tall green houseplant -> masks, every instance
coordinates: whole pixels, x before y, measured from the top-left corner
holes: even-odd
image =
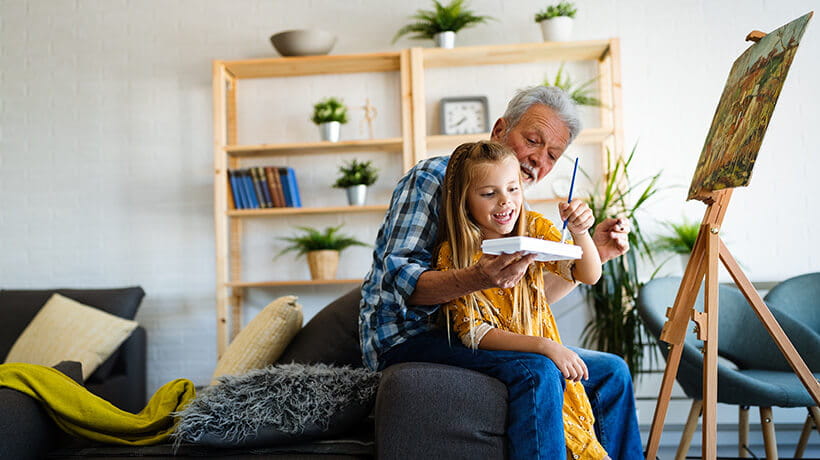
[[[593,309],[593,317],[583,330],[581,342],[584,346],[619,355],[626,361],[633,376],[642,368],[645,348],[652,340],[644,328],[634,304],[642,284],[638,276],[638,260],[642,255],[652,260],[652,247],[644,237],[636,212],[658,192],[657,183],[661,172],[631,184],[628,170],[636,152],[634,147],[627,157],[619,156],[613,160],[611,154],[607,152],[607,175],[602,186],[588,196],[586,200],[598,223],[609,217],[622,217],[628,219],[630,227],[629,239],[630,249],[625,255],[612,259],[604,264],[601,279],[594,285],[588,286],[586,292]]]

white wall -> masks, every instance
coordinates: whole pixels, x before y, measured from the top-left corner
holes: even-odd
[[[333,54],[385,51],[430,44],[406,40],[390,45],[394,33],[416,9],[430,7],[428,0],[389,3],[377,0],[233,1],[0,0],[0,286],[5,288],[96,287],[140,284],[148,293],[137,319],[149,330],[149,391],[178,376],[205,384],[215,363],[212,179],[211,60],[275,57],[268,35],[288,28],[321,27],[339,35]],[[768,31],[813,9],[815,1],[627,1],[579,0],[575,36],[578,40],[620,36],[626,144],[639,143],[634,175],[639,178],[664,168],[663,184],[682,186],[665,192],[647,213],[647,228],[653,229],[652,218],[677,220],[684,214],[699,221],[704,205],[684,202],[685,192],[732,61],[749,45],[742,40],[753,29]],[[820,268],[812,231],[820,224],[818,187],[812,179],[820,165],[816,132],[820,91],[814,82],[820,70],[818,24],[809,24],[761,150],[751,187],[736,191],[724,225],[727,242],[753,281],[776,280]],[[458,45],[534,42],[542,38],[532,15],[548,1],[473,0],[472,8],[499,20],[458,34]],[[239,134],[251,142],[277,130],[300,139],[316,135],[307,118],[312,99],[323,96],[325,82],[318,80],[302,95],[278,103],[305,110],[278,126],[276,103],[240,104],[240,116],[257,120]],[[251,271],[297,278],[308,276],[302,263],[286,259],[270,264],[279,236],[292,225],[324,225],[326,218],[302,218],[273,223],[252,222],[258,230],[246,249]],[[274,296],[298,293],[308,316],[349,287],[252,291],[249,301],[258,308]],[[384,99],[377,123],[377,135],[399,131],[389,99],[377,85],[357,84],[346,89],[345,98],[353,105],[367,96]],[[331,156],[300,179],[319,196],[341,158]],[[343,275],[362,276],[367,269],[367,249],[356,249],[344,255]],[[364,239],[374,240],[379,216],[365,216],[347,226]],[[574,342],[585,315],[574,313],[561,318],[567,341]],[[386,201],[391,186],[389,180],[376,189],[375,200]],[[345,128],[349,137],[361,137],[356,118]],[[503,102],[490,104],[493,118],[501,113]],[[388,161],[382,160],[386,178],[394,174]],[[266,93],[250,90],[250,100]],[[321,195],[318,200],[339,200]]]

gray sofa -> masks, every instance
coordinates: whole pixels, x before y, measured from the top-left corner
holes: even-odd
[[[217,449],[185,444],[176,451],[171,444],[135,448],[118,446],[93,445],[75,440],[69,443],[31,399],[25,409],[30,412],[40,411],[37,423],[15,431],[29,447],[40,441],[49,447],[37,451],[51,458],[71,458],[85,456],[101,458],[116,458],[133,456],[156,458],[171,456],[225,458],[356,459],[368,458],[391,459],[502,459],[506,457],[505,433],[507,402],[507,389],[501,382],[476,372],[448,366],[423,363],[406,363],[386,369],[382,374],[372,415],[345,433],[332,439],[314,440],[264,448],[242,449]],[[358,341],[358,308],[360,296],[357,288],[327,306],[307,323],[284,352],[279,363],[321,363],[362,367]],[[10,434],[0,429],[0,443]],[[6,408],[0,398],[0,413],[5,413]],[[0,459],[25,457],[6,457],[0,450]]]

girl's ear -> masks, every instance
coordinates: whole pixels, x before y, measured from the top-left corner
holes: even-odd
[[[500,141],[503,135],[506,130],[506,120],[503,118],[499,118],[495,123],[491,132],[491,140],[496,141]]]

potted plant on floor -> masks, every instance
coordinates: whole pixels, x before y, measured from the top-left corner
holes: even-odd
[[[555,5],[550,5],[545,9],[535,14],[535,22],[540,25],[544,41],[568,41],[571,37],[574,18],[577,10],[572,2],[562,1]]]
[[[619,156],[614,162],[607,152],[607,173],[604,183],[585,199],[593,213],[596,223],[610,217],[623,217],[628,219],[630,228],[629,238],[630,250],[623,256],[614,258],[603,265],[601,278],[599,282],[586,288],[587,297],[592,307],[592,318],[582,331],[582,345],[619,355],[626,361],[634,378],[642,368],[645,348],[653,340],[644,328],[635,305],[638,292],[643,284],[638,277],[638,258],[645,257],[652,262],[652,248],[643,235],[637,214],[640,208],[658,192],[656,185],[661,172],[634,183],[630,181],[628,170],[635,153],[634,147],[628,157]]]
[[[347,113],[347,107],[338,99],[334,97],[329,97],[314,104],[312,120],[315,124],[319,126],[322,141],[338,142],[340,138],[340,125],[348,122]]]
[[[402,36],[413,33],[412,39],[434,39],[438,47],[445,48],[454,48],[455,34],[463,29],[483,23],[494,18],[487,16],[480,16],[465,8],[464,0],[454,0],[447,5],[443,5],[436,0],[434,0],[435,10],[418,10],[416,14],[410,17],[415,21],[400,28],[393,39],[393,44]]]
[[[343,225],[328,227],[322,232],[314,228],[301,226],[296,228],[301,230],[302,234],[290,237],[281,237],[280,240],[292,243],[278,253],[277,258],[287,252],[295,251],[298,256],[306,255],[312,280],[319,280],[336,279],[340,252],[345,249],[352,246],[367,246],[366,244],[351,237],[337,233]]]
[[[568,73],[564,72],[564,64],[562,63],[553,81],[546,77],[542,86],[554,86],[559,88],[567,93],[576,105],[583,105],[596,107],[600,107],[604,104],[599,99],[593,96],[593,91],[589,86],[599,77],[595,77],[579,85],[575,85]]]
[[[378,178],[378,171],[373,165],[371,161],[366,161],[360,162],[355,159],[339,167],[340,176],[332,187],[346,189],[348,201],[349,205],[357,206],[361,206],[365,204],[366,198],[367,187],[375,183]]]
[[[679,255],[683,270],[685,270],[699,232],[700,226],[700,222],[693,222],[685,218],[682,223],[668,222],[663,224],[669,233],[658,237],[653,244],[654,250],[663,252],[667,252]]]

